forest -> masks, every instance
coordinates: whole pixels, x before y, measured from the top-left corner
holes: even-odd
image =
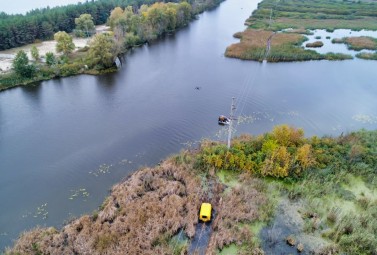
[[[89,14],[93,17],[93,21],[96,25],[106,23],[111,11],[116,7],[124,8],[131,5],[133,9],[136,10],[143,4],[149,5],[158,1],[152,0],[99,0],[95,1],[91,0],[84,3],[80,3],[76,5],[70,5],[59,7],[38,9],[30,11],[25,15],[9,15],[3,12],[0,13],[0,50],[8,49],[36,42],[36,41],[43,40],[52,39],[54,34],[59,31],[64,31],[68,33],[72,32],[75,27],[75,18],[79,17],[82,14]],[[189,0],[188,3],[192,5],[196,1]],[[210,1],[214,2],[218,1]]]

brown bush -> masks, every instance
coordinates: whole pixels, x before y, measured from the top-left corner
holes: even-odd
[[[259,185],[258,180],[255,180],[249,176],[243,175],[240,178],[240,185],[236,186],[228,191],[223,193],[223,195],[217,207],[217,215],[212,225],[213,231],[209,243],[206,254],[214,254],[217,249],[222,249],[226,246],[234,243],[241,245],[245,243],[252,243],[252,238],[253,236],[250,230],[247,226],[242,226],[242,223],[250,223],[259,218],[260,206],[267,203],[267,198],[254,187],[255,185]]]

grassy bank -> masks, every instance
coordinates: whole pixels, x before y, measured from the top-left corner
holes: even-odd
[[[89,68],[90,64],[90,61],[87,56],[88,48],[89,47],[85,47],[76,52],[72,53],[65,57],[60,60],[54,65],[49,66],[44,63],[40,62],[34,62],[33,64],[36,69],[35,75],[32,77],[24,77],[14,72],[11,72],[0,75],[0,91],[8,89],[14,87],[19,86],[23,86],[51,79],[71,76],[81,74],[86,74],[97,75],[117,71],[117,67],[115,65],[109,68],[103,69],[104,68],[93,67]]]
[[[185,151],[165,161],[158,167],[141,169],[125,180],[113,187],[110,195],[98,211],[75,220],[60,230],[52,228],[38,228],[22,234],[13,247],[7,250],[6,254],[53,254],[57,253],[96,254],[136,254],[186,254],[189,243],[177,241],[177,233],[184,233],[188,241],[195,235],[195,226],[198,221],[198,210],[202,202],[211,202],[217,213],[211,225],[212,230],[206,254],[264,254],[263,250],[279,255],[277,248],[285,245],[287,250],[302,249],[307,253],[318,254],[375,254],[377,245],[377,185],[377,131],[358,131],[341,137],[305,138],[302,130],[278,125],[272,132],[256,137],[245,135],[234,139],[232,148],[228,151],[224,143],[203,141],[197,151]],[[295,245],[290,247],[284,242],[288,237]],[[280,225],[285,229],[279,230]]]
[[[270,40],[271,46],[268,53],[268,40],[264,40],[263,36],[259,37],[260,43],[257,45],[248,38],[252,33],[248,32],[250,30],[259,31],[253,33],[256,36],[272,31],[281,33],[284,29],[293,29],[282,33],[296,34],[307,34],[308,30],[317,29],[325,29],[328,31],[334,31],[335,29],[370,30],[377,30],[377,4],[372,2],[362,1],[357,2],[320,0],[318,1],[302,1],[286,0],[282,1],[270,0],[264,0],[258,5],[258,9],[254,11],[252,15],[245,23],[250,27],[244,33],[237,33],[242,42],[229,46],[226,51],[225,56],[260,61],[264,58],[269,62],[292,61],[315,60],[325,59],[330,60],[337,60],[352,59],[350,55],[332,53],[322,54],[299,47],[305,39],[298,40],[292,37],[287,41],[282,40],[283,36],[273,36]],[[357,45],[361,43],[359,39],[352,39],[350,45]],[[366,40],[363,41],[365,46]]]

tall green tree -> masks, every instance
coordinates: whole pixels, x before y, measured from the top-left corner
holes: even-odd
[[[63,31],[58,31],[60,32],[55,33],[54,38],[57,42],[56,46],[56,50],[59,54],[61,52],[66,56],[70,53],[75,49],[75,46],[70,35]]]
[[[46,55],[46,63],[48,66],[52,66],[56,64],[56,60],[55,55],[51,52],[47,52]]]
[[[32,46],[31,51],[31,55],[34,60],[37,61],[39,60],[39,51],[36,46]]]
[[[16,73],[21,76],[24,77],[30,78],[34,76],[36,70],[34,65],[29,64],[29,59],[25,51],[21,50],[16,54],[16,55],[13,61],[13,67]]]
[[[95,28],[92,15],[86,13],[80,15],[79,18],[75,18],[76,30],[76,35],[83,36],[84,34],[87,38],[88,37],[92,34],[95,29]]]
[[[89,46],[88,58],[90,62],[91,62],[93,66],[98,66],[101,68],[106,68],[111,67],[114,63],[115,57],[117,56],[118,52],[116,52],[116,47],[114,39],[112,35],[107,33],[102,33],[104,34],[99,34],[95,35],[91,42]]]

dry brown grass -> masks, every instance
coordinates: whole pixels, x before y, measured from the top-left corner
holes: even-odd
[[[263,206],[267,203],[267,199],[260,189],[261,181],[253,178],[246,173],[239,176],[239,185],[225,190],[226,186],[218,181],[214,174],[203,182],[188,163],[177,164],[175,157],[164,162],[156,168],[146,168],[135,172],[132,176],[113,187],[110,195],[104,202],[100,211],[92,216],[86,215],[73,221],[58,231],[53,228],[37,228],[21,235],[12,248],[7,250],[5,254],[88,254],[92,255],[103,254],[176,254],[175,247],[172,247],[171,239],[181,228],[190,239],[195,235],[195,226],[198,222],[198,213],[200,205],[204,201],[212,203],[217,215],[212,223],[213,231],[206,254],[213,254],[216,250],[232,243],[240,244],[253,243],[251,229],[245,224],[251,223],[259,217]],[[187,254],[186,247],[179,253]]]
[[[351,49],[360,50],[362,49],[377,50],[377,40],[373,38],[364,36],[360,36],[362,37],[347,37],[345,40],[346,44],[348,44]]]
[[[23,234],[15,244],[13,248],[7,251],[8,254],[31,254],[36,251],[46,254],[170,254],[174,252],[167,241],[180,229],[184,228],[186,235],[192,237],[195,233],[195,225],[198,220],[197,214],[201,201],[201,185],[200,181],[187,166],[176,165],[173,160],[167,160],[160,167],[152,168],[146,168],[138,171],[125,181],[114,186],[110,196],[105,200],[103,209],[98,213],[98,217],[84,216],[67,225],[59,232],[53,229],[44,229],[38,228]]]
[[[317,48],[322,47],[324,45],[322,41],[317,41],[312,43],[308,43],[307,42],[306,47]]]
[[[235,34],[235,37],[242,40],[238,43],[233,44],[227,47],[225,55],[229,57],[244,59],[253,59],[253,57],[249,57],[255,52],[259,52],[256,54],[264,56],[267,45],[269,39],[271,39],[271,48],[278,46],[289,44],[293,44],[300,40],[303,36],[298,34],[290,33],[279,33],[275,34],[271,31],[251,29],[246,29],[244,32]]]
[[[255,179],[246,173],[239,177],[240,184],[224,192],[217,207],[217,215],[212,225],[213,231],[209,243],[206,254],[216,254],[217,249],[222,249],[226,246],[235,243],[238,245],[253,243],[253,235],[250,229],[246,223],[251,223],[260,217],[261,204],[262,205],[267,203],[267,197],[263,194],[259,192],[257,187],[260,185],[260,180]]]
[[[280,46],[288,44],[293,44],[301,40],[303,36],[299,34],[283,33],[278,33],[274,35],[271,40],[271,45],[272,49],[274,46]]]
[[[237,38],[241,38],[241,42],[233,44],[228,47],[227,47],[225,55],[228,57],[240,58],[243,59],[245,55],[248,51],[256,49],[260,49],[264,50],[266,47],[268,38],[272,36],[274,32],[262,30],[248,29],[241,33],[237,33]]]

